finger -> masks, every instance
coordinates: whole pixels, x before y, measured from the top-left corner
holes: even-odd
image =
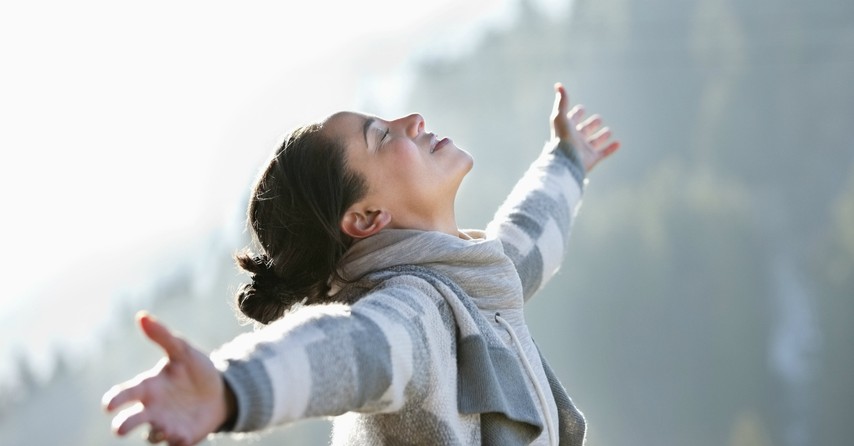
[[[619,149],[621,145],[620,141],[614,141],[608,145],[601,153],[603,158],[608,157]]]
[[[149,431],[146,438],[149,443],[154,444],[165,441],[167,437],[164,431],[153,426]]]
[[[570,125],[568,119],[567,112],[566,112],[569,105],[568,97],[564,88],[561,83],[555,83],[555,99],[551,117],[552,122],[551,129],[551,138],[565,138],[569,137],[569,129]]]
[[[186,345],[184,341],[176,336],[164,325],[151,315],[145,312],[140,312],[137,316],[138,322],[146,336],[161,347],[166,353],[170,360],[182,360],[186,355]]]
[[[602,118],[598,115],[593,115],[577,126],[577,129],[586,137],[588,137],[598,130],[602,123]]]
[[[555,101],[553,109],[556,114],[564,114],[568,108],[569,104],[569,99],[564,86],[559,82],[554,85],[556,94]]]
[[[574,123],[580,122],[584,116],[585,110],[583,106],[579,104],[575,106],[569,111],[568,116],[569,120]]]
[[[566,111],[568,107],[568,100],[564,87],[559,83],[555,83],[555,96],[553,108],[551,115],[553,137],[555,132],[562,133],[561,129],[566,127],[567,123],[567,116]],[[560,137],[564,135],[556,135]]]
[[[589,137],[588,141],[593,148],[597,149],[609,140],[612,135],[611,131],[608,127],[604,127],[594,134]]]
[[[112,428],[115,433],[120,436],[124,436],[140,425],[149,422],[147,413],[142,403],[138,403],[130,407],[121,411],[112,421]]]
[[[115,386],[107,391],[102,398],[102,405],[106,411],[111,412],[128,403],[134,401],[138,401],[142,399],[143,393],[139,386],[134,386],[126,388],[122,388],[121,386]]]
[[[126,404],[136,401],[143,401],[146,397],[148,387],[147,383],[149,378],[157,373],[163,364],[162,363],[152,369],[138,375],[132,379],[112,387],[102,396],[102,404],[105,410],[109,412],[113,411]]]

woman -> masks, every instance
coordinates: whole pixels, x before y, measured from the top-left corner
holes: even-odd
[[[333,444],[583,444],[585,421],[537,350],[524,320],[523,304],[556,272],[569,230],[581,197],[586,173],[620,147],[596,115],[582,122],[582,107],[570,109],[565,87],[557,83],[551,140],[484,231],[458,230],[453,205],[460,183],[472,166],[472,157],[449,140],[425,131],[424,118],[414,114],[392,121],[350,112],[336,113],[322,122],[293,131],[266,167],[255,185],[247,216],[259,252],[238,254],[237,262],[253,279],[238,291],[238,307],[247,316],[267,326],[239,337],[208,356],[173,334],[148,314],[137,317],[144,333],[168,355],[157,367],[111,389],[104,397],[105,408],[112,412],[129,403],[138,403],[118,413],[113,424],[118,436],[148,422],[151,443],[194,444],[215,431],[246,432],[312,417],[335,416]]]

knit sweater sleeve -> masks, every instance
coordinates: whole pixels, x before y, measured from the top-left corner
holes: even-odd
[[[567,142],[554,140],[547,143],[542,153],[515,186],[490,223],[487,227],[487,235],[501,240],[506,254],[513,260],[522,282],[525,302],[557,272],[563,258],[572,224],[579,208],[586,181],[585,171],[573,147]]]
[[[349,411],[368,413],[386,413],[398,410],[409,400],[430,388],[425,382],[440,380],[454,368],[451,352],[452,333],[448,316],[442,314],[441,299],[425,284],[386,284],[352,305],[336,304],[306,306],[292,312],[282,319],[256,331],[242,335],[213,353],[211,357],[236,396],[237,418],[232,430],[236,432],[258,431],[272,426],[307,418],[339,415]]]

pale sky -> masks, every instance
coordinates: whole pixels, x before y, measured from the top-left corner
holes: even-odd
[[[294,122],[283,122],[279,131],[332,110],[334,106],[353,107],[361,77],[393,69],[415,37],[449,30],[472,17],[501,5],[501,0],[478,0],[448,12],[450,0],[413,4],[390,0],[279,2],[159,1],[129,2],[87,0],[74,2],[52,1],[5,2],[0,8],[0,57],[4,65],[0,87],[1,154],[0,187],[5,216],[0,236],[7,255],[3,267],[4,285],[16,295],[25,291],[30,268],[39,270],[34,277],[43,277],[80,261],[80,255],[119,249],[193,228],[203,216],[221,211],[218,188],[230,198],[235,188],[233,177],[257,164],[261,153],[273,147],[228,147],[266,109],[265,94],[289,101],[278,106],[293,116]],[[359,66],[340,54],[347,49],[351,58],[365,57],[362,72],[346,73],[341,70]],[[385,35],[397,36],[380,49]]]
[[[51,338],[83,336],[92,327],[89,318],[76,322],[60,316],[84,313],[96,319],[116,287],[145,275],[164,252],[185,246],[232,217],[256,169],[282,136],[294,126],[341,109],[359,107],[367,98],[384,113],[403,113],[396,101],[407,88],[400,66],[416,52],[428,47],[463,48],[474,23],[507,20],[513,0],[493,0],[410,2],[394,0],[331,1],[193,1],[37,0],[0,3],[0,202],[3,206],[0,239],[5,255],[0,262],[0,279],[5,290],[0,296],[0,339],[23,333],[31,343],[49,344]],[[535,2],[560,11],[564,1]]]

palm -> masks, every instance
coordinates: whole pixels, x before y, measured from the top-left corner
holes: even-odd
[[[155,393],[148,408],[155,415],[155,424],[165,432],[173,433],[180,438],[185,438],[193,442],[200,440],[218,426],[211,408],[211,401],[216,401],[220,391],[217,384],[221,385],[219,375],[208,358],[196,350],[192,350],[189,354],[196,356],[188,361],[170,361],[163,363],[162,368],[151,384]],[[212,420],[205,424],[204,420]]]

